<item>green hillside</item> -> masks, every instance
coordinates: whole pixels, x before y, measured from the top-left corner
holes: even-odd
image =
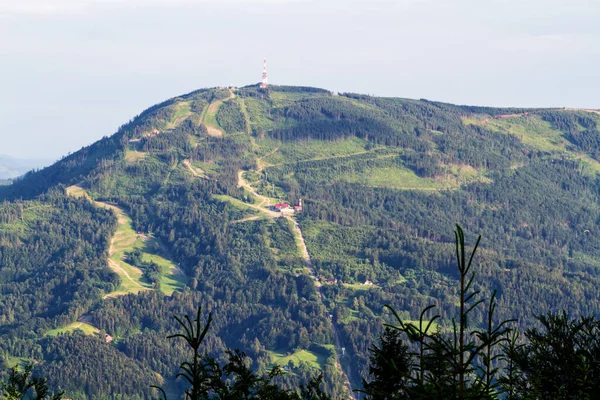
[[[327,390],[336,395],[348,394],[348,384],[359,389],[361,376],[366,376],[368,348],[391,317],[383,306],[390,303],[406,320],[415,321],[424,307],[435,302],[441,314],[440,329],[448,327],[457,307],[457,280],[453,255],[453,224],[460,223],[470,235],[484,236],[478,259],[478,290],[498,290],[498,319],[517,318],[522,329],[529,325],[532,315],[563,309],[574,314],[600,315],[600,113],[581,110],[545,109],[504,109],[452,105],[428,101],[333,93],[317,88],[277,86],[264,90],[252,86],[236,89],[203,89],[168,100],[141,113],[118,132],[0,190],[0,336],[0,351],[6,362],[20,358],[38,360],[52,386],[65,389],[71,398],[151,398],[149,385],[165,382],[178,389],[173,379],[185,348],[165,337],[177,330],[172,315],[192,314],[199,304],[216,315],[206,343],[207,353],[221,354],[224,347],[244,349],[254,368],[263,371],[275,362],[289,365],[289,373],[279,379],[284,386],[292,386],[324,369]],[[303,199],[302,212],[286,215],[273,209],[276,203],[298,204]],[[484,322],[483,306],[471,315],[475,326]],[[105,333],[115,339],[105,344]]]

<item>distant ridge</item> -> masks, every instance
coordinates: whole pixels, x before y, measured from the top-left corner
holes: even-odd
[[[22,159],[0,154],[0,180],[9,180],[20,176],[33,169],[44,167],[52,163],[52,160],[32,159]]]

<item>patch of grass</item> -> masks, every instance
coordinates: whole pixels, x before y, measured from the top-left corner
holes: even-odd
[[[66,190],[67,195],[78,198],[85,197],[89,199],[89,197],[86,191],[82,187],[75,185],[68,187]]]
[[[230,204],[233,208],[231,211],[237,211],[239,215],[235,215],[230,211],[230,214],[234,220],[244,219],[256,216],[260,219],[267,218],[265,215],[258,210],[254,204],[254,201],[251,205],[240,200],[227,195],[212,195],[217,200]],[[253,197],[248,192],[248,196]]]
[[[597,175],[600,175],[600,162],[585,154],[575,154],[574,158],[579,160],[583,163],[583,167],[582,174],[587,176],[594,177]]]
[[[469,115],[471,116],[466,116],[461,118],[463,123],[466,125],[477,125],[482,123],[482,121],[490,117],[483,115]]]
[[[220,172],[222,168],[219,164],[212,162],[208,162],[192,161],[191,164],[192,166],[201,170],[208,174],[216,174]]]
[[[17,367],[17,369],[26,365],[34,362],[34,360],[29,358],[22,357],[18,357],[7,355],[4,359],[6,367],[9,368]]]
[[[71,333],[77,330],[81,330],[84,334],[89,335],[93,335],[101,331],[93,326],[87,323],[83,322],[74,322],[64,327],[50,330],[46,332],[46,336],[56,336],[62,333]]]
[[[570,144],[560,131],[554,129],[550,123],[535,115],[524,116],[490,121],[484,125],[490,129],[514,135],[526,145],[537,150],[552,153],[561,153],[572,159],[580,160],[584,166],[582,173],[588,176],[595,176],[600,174],[600,162],[585,154],[570,150]]]
[[[302,362],[306,362],[310,367],[317,369],[323,369],[325,365],[326,361],[326,357],[322,355],[306,350],[300,350],[288,355],[284,352],[278,351],[270,351],[271,361],[275,364],[284,366],[288,364],[290,361],[297,366]]]
[[[251,214],[255,214],[259,212],[251,206],[251,205],[240,200],[227,195],[213,195],[214,198],[220,201],[228,203],[242,210],[251,212]]]
[[[367,142],[358,138],[334,141],[307,140],[296,142],[287,142],[281,143],[274,148],[280,147],[278,151],[264,158],[263,160],[267,165],[288,164],[302,161],[313,160],[322,160],[358,154],[362,154],[367,152],[366,148]],[[265,144],[271,144],[262,140],[261,143],[266,142]]]
[[[140,269],[125,262],[125,253],[132,250],[137,247],[144,247],[142,235],[135,232],[131,225],[131,218],[119,207],[100,202],[96,202],[97,205],[107,208],[111,208],[117,215],[118,221],[118,226],[111,242],[109,253],[109,265],[113,271],[121,277],[121,285],[116,291],[130,293],[137,293],[142,290],[150,289],[152,287],[141,279],[143,274]]]
[[[412,325],[418,328],[419,324],[419,320],[403,320],[403,323]],[[433,322],[430,328],[430,332],[434,332],[439,330],[440,326],[437,322]],[[427,328],[428,321],[424,319],[423,324],[423,329]]]
[[[376,149],[353,152],[360,149],[365,143],[358,140],[337,142],[343,145],[342,149],[338,148],[332,149],[330,143],[324,147],[317,146],[321,151],[321,157],[299,161],[293,166],[284,164],[274,165],[267,169],[267,173],[275,176],[277,180],[286,181],[289,185],[295,181],[311,181],[324,184],[330,184],[337,181],[359,184],[364,186],[406,190],[434,191],[458,189],[463,185],[474,182],[492,182],[487,176],[485,170],[478,170],[466,165],[445,165],[445,173],[431,178],[420,177],[411,169],[406,167],[400,156],[402,149]],[[308,146],[308,150],[303,150],[304,154],[316,155],[315,151]],[[282,149],[272,154],[284,159]],[[351,154],[342,154],[344,149]]]
[[[161,268],[160,287],[161,292],[170,296],[176,291],[182,291],[187,282],[187,277],[181,272],[178,269],[173,262],[160,255],[143,252],[142,257],[143,261],[156,263]],[[149,237],[147,241],[144,244],[144,250],[148,251],[149,248],[153,248],[155,243],[158,243],[153,237]]]
[[[359,175],[352,173],[341,176],[341,180],[345,180],[351,182],[361,183],[365,185],[376,187],[384,187],[400,189],[429,190],[438,190],[443,188],[443,186],[432,180],[419,177],[411,170],[407,168],[391,167],[383,168],[371,168],[366,170],[363,174]]]
[[[370,290],[370,289],[379,288],[379,286],[377,285],[367,285],[360,283],[352,283],[354,284],[348,283],[344,283],[343,286],[347,288],[351,289],[355,291],[362,292]]]
[[[97,206],[111,209],[116,213],[118,222],[117,229],[111,241],[108,264],[111,269],[121,277],[121,284],[115,292],[106,296],[112,296],[130,293],[137,293],[142,290],[152,289],[151,285],[142,279],[143,272],[138,268],[124,261],[126,253],[136,249],[141,249],[143,261],[154,261],[161,269],[160,290],[167,295],[171,295],[174,291],[182,290],[187,281],[186,277],[180,272],[174,263],[165,257],[166,251],[159,241],[153,236],[135,232],[132,227],[132,220],[123,209],[115,205],[96,201]],[[75,186],[67,188],[67,193],[74,196],[90,198],[82,187]]]
[[[204,113],[203,122],[207,127],[213,127],[222,130],[218,123],[216,119],[216,115],[223,102],[222,100],[217,100],[209,105]]]
[[[132,229],[130,217],[121,210],[119,225],[111,246],[113,251],[110,258],[122,268],[126,273],[121,272],[122,284],[117,290],[132,293],[136,293],[142,290],[151,288],[153,287],[142,279],[143,272],[138,268],[129,264],[124,261],[125,253],[139,248],[142,252],[142,259],[145,261],[153,261],[161,267],[160,290],[167,295],[171,295],[174,291],[178,291],[182,290],[186,282],[185,276],[179,272],[176,265],[159,253],[165,252],[156,238],[136,232]],[[116,269],[115,272],[120,273]]]
[[[179,102],[173,106],[175,111],[173,116],[169,124],[168,128],[173,128],[180,124],[183,120],[191,114],[191,106],[190,102]]]
[[[125,156],[125,160],[130,163],[134,163],[138,160],[142,159],[147,156],[147,153],[143,152],[133,151],[127,151]]]
[[[548,152],[564,152],[566,140],[560,131],[553,129],[551,123],[543,120],[538,116],[532,115],[524,116],[508,118],[500,120],[490,120],[485,125],[486,128],[514,135],[526,145],[535,149]]]
[[[396,166],[389,166],[385,167],[378,167],[366,168],[360,172],[356,171],[348,172],[339,175],[338,179],[350,183],[356,183],[367,186],[376,187],[382,187],[403,190],[413,190],[432,191],[445,189],[449,188],[449,184],[431,179],[419,177],[415,172],[407,168]]]
[[[282,107],[303,99],[321,97],[328,97],[328,94],[324,93],[298,92],[278,92],[277,91],[269,93],[269,98],[272,102],[275,107]]]

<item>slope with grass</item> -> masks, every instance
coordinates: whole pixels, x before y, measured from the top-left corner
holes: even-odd
[[[49,336],[56,336],[60,334],[71,333],[77,330],[81,330],[84,334],[89,335],[93,335],[100,332],[99,329],[88,323],[78,321],[63,327],[50,330],[45,333]]]
[[[164,248],[160,242],[152,236],[134,231],[131,219],[124,210],[116,205],[98,201],[93,201],[96,206],[112,210],[117,217],[118,225],[117,229],[111,240],[108,252],[109,256],[107,263],[110,268],[121,277],[122,284],[116,291],[106,294],[106,298],[113,297],[130,293],[136,294],[143,290],[151,289],[152,285],[142,279],[143,272],[137,267],[129,264],[125,261],[126,253],[138,249],[142,250],[142,260],[150,262],[155,262],[161,269],[160,289],[164,294],[169,295],[178,290],[182,290],[185,285],[185,276],[174,263],[163,256]],[[75,185],[67,188],[67,193],[76,197],[84,197],[92,201],[86,191],[79,186]]]
[[[95,259],[43,270],[57,282],[49,296],[64,304],[69,313],[43,313],[48,306],[41,299],[27,298],[32,310],[22,318],[45,326],[39,332],[62,326],[71,331],[73,321],[89,313],[96,328],[119,336],[118,353],[149,366],[168,381],[182,351],[164,338],[172,332],[171,315],[188,313],[199,304],[215,313],[215,327],[207,342],[207,352],[217,355],[226,346],[247,350],[257,368],[267,368],[273,361],[293,363],[284,381],[290,385],[323,368],[327,375],[326,387],[336,394],[349,393],[336,354],[355,389],[366,372],[368,349],[390,316],[383,306],[390,303],[406,321],[415,321],[424,306],[437,303],[443,332],[456,306],[456,277],[452,263],[452,226],[457,222],[484,238],[478,261],[482,293],[498,289],[499,317],[528,319],[530,315],[563,308],[572,313],[600,314],[600,261],[599,114],[582,110],[532,109],[502,109],[453,105],[423,100],[383,98],[300,87],[273,86],[266,90],[251,86],[235,89],[203,89],[171,99],[147,110],[113,135],[9,186],[0,188],[0,199],[7,200],[0,208],[0,253],[9,254],[24,243],[29,252],[37,242],[26,243],[33,226],[52,229],[53,238],[62,234],[54,214],[78,208],[71,224],[84,228],[70,231],[96,242]],[[145,281],[141,270],[123,259],[132,249],[141,249],[142,260],[160,265],[160,292]],[[115,236],[99,235],[85,216],[108,218],[100,207],[108,207],[118,219]],[[96,285],[62,301],[63,284],[56,271],[68,271],[74,282],[94,281]],[[268,207],[280,201],[295,204],[302,198],[305,210],[287,220]],[[18,310],[6,304],[0,332],[12,332]],[[31,340],[23,340],[15,357],[41,358]],[[87,245],[61,237],[60,242],[69,257],[87,249]],[[69,194],[95,200],[95,208],[82,201],[64,200],[54,193],[66,187]],[[108,273],[106,256],[121,282],[100,284]],[[14,270],[5,274],[22,286],[33,285]],[[483,321],[480,309],[473,314],[475,326]],[[89,274],[86,262],[98,267]],[[124,371],[123,385],[132,378]]]

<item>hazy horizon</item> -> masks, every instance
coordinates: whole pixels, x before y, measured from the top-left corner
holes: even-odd
[[[263,56],[268,57],[271,84],[314,86],[341,92],[353,92],[392,97],[421,98],[458,104],[512,107],[559,107],[600,108],[600,89],[595,66],[600,60],[600,27],[595,23],[600,15],[600,7],[591,0],[558,1],[460,0],[453,2],[426,0],[371,1],[309,0],[28,0],[22,1],[0,0],[0,85],[0,135],[3,154],[24,158],[58,158],[110,134],[144,109],[166,99],[204,87],[253,84],[260,80]]]

